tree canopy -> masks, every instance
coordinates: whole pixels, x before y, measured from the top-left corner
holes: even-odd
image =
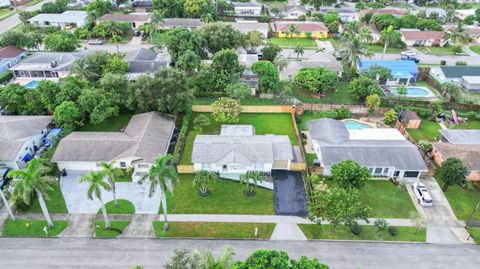
[[[302,68],[297,74],[294,79],[295,84],[302,89],[307,90],[314,93],[325,93],[333,90],[334,86],[339,80],[337,73],[331,70],[325,68],[319,67],[309,67],[305,68]]]

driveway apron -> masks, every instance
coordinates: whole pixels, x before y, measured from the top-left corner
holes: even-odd
[[[272,174],[274,186],[274,192],[275,210],[277,215],[292,215],[305,217],[307,214],[307,207],[306,194],[303,179],[301,172],[297,172],[282,170],[272,170]]]

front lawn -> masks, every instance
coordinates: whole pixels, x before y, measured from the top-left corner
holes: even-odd
[[[275,227],[275,223],[228,223],[214,222],[216,223],[208,222],[169,222],[169,227],[168,231],[164,231],[163,227],[164,223],[157,221],[153,223],[156,237],[178,237],[201,238],[211,238],[234,239],[240,238],[257,239],[264,239],[269,240]],[[258,236],[255,236],[255,228],[258,228]]]
[[[466,123],[462,124],[455,124],[452,129],[480,129],[480,120],[470,120]]]
[[[92,124],[88,123],[78,128],[78,131],[91,132],[117,132],[121,130],[123,128],[127,126],[132,116],[132,114],[120,114],[120,115],[113,117],[109,119],[104,123],[98,124]]]
[[[384,47],[381,45],[368,45],[366,46],[368,51],[374,53],[383,53]],[[398,54],[403,50],[399,48],[387,47],[386,53],[389,54]]]
[[[240,116],[240,121],[236,124],[250,124],[254,126],[257,135],[273,134],[276,135],[288,135],[292,144],[296,144],[296,138],[291,115],[288,113],[242,113]],[[183,154],[180,163],[183,164],[191,164],[191,156],[193,148],[193,143],[195,139],[196,135],[205,134],[220,134],[221,123],[215,122],[213,118],[209,117],[210,121],[209,125],[203,128],[202,132],[194,131],[193,129],[188,133]],[[210,116],[210,113],[193,113],[191,123],[193,126],[193,120],[200,115],[203,114]]]
[[[308,166],[313,166],[314,164],[314,160],[317,159],[317,155],[314,153],[308,153],[304,154],[306,155],[306,161]]]
[[[209,183],[208,187],[210,194],[206,197],[201,197],[198,188],[193,186],[193,174],[180,174],[180,183],[174,188],[173,202],[173,206],[168,209],[168,213],[175,214],[242,214],[265,215],[271,215],[275,214],[274,205],[273,191],[260,188],[256,188],[256,195],[252,197],[248,197],[244,195],[245,185],[241,185],[237,182],[223,179]]]
[[[7,8],[3,8],[1,9],[0,10],[0,20],[2,20],[10,16],[16,12],[12,9]]]
[[[467,229],[470,234],[474,239],[474,241],[477,243],[475,244],[480,244],[480,227],[468,227]]]
[[[309,47],[313,47],[316,48],[317,46],[315,41],[311,39],[305,38],[290,38],[270,37],[267,42],[270,42],[276,44],[281,47],[285,47],[290,48],[290,40],[292,48],[294,48],[300,45],[304,47],[305,48]]]
[[[52,186],[53,190],[48,192],[48,200],[46,196],[44,196],[47,208],[50,213],[68,213],[68,212],[64,198],[60,188],[60,184],[57,180]],[[38,200],[35,196],[31,201],[31,206],[26,210],[19,208],[16,209],[20,212],[27,213],[42,213]]]
[[[470,49],[471,50],[477,54],[480,54],[480,45],[473,45],[469,47]]]
[[[95,230],[95,237],[102,238],[115,238],[125,230],[126,228],[130,223],[130,221],[110,221],[110,223],[111,229],[105,229],[105,222],[102,220],[98,220],[94,222]]]
[[[453,49],[450,47],[417,47],[416,49],[422,52],[427,54],[440,55],[454,55]]]
[[[441,128],[439,124],[435,122],[429,120],[423,119],[419,128],[420,129],[407,129],[408,132],[413,138],[417,142],[421,140],[432,141],[436,141],[436,137],[440,135],[439,131]]]
[[[105,204],[106,209],[108,214],[135,214],[135,207],[130,201],[122,199],[117,199],[118,205],[116,208],[113,200]],[[98,214],[102,214],[102,212],[100,208],[97,213]]]
[[[292,87],[292,93],[294,97],[303,102],[308,103],[332,104],[355,104],[359,102],[352,98],[350,94],[348,89],[349,83],[347,82],[339,82],[336,86],[336,91],[332,93],[328,93],[325,98],[316,98],[310,93],[296,87]]]
[[[476,205],[480,200],[480,191],[474,191],[465,189],[459,186],[450,186],[446,192],[444,193],[449,203],[457,218],[457,219],[466,221],[469,217]],[[475,220],[480,221],[480,210],[477,210],[472,219]],[[444,184],[439,181],[440,187]]]
[[[334,233],[329,225],[307,224],[299,224],[299,226],[308,239],[322,239],[345,240],[372,240],[395,241],[403,241],[426,242],[426,228],[421,228],[417,234],[415,227],[397,227],[398,234],[395,237],[387,233],[379,236],[375,232],[375,226],[367,225],[362,226],[362,232],[358,235],[354,235],[348,227],[339,225]]]
[[[30,220],[18,219],[14,221],[9,219],[5,221],[2,233],[2,236],[17,237],[47,237],[44,230],[44,227],[48,227],[47,220]],[[54,227],[50,228],[47,228],[48,233],[48,237],[55,237],[60,233],[67,227],[68,223],[67,221],[53,220]]]

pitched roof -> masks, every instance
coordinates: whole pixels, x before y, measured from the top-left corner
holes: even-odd
[[[304,6],[292,5],[285,5],[283,8],[283,12],[286,13],[288,13],[294,10],[299,10],[297,11],[305,12],[306,14],[307,10]]]
[[[252,8],[261,8],[262,6],[262,5],[258,3],[248,2],[232,2],[231,4],[235,7]]]
[[[445,77],[450,78],[459,78],[465,76],[480,76],[480,66],[440,66],[440,68],[445,76]]]
[[[150,19],[150,14],[138,13],[123,14],[119,13],[113,13],[111,14],[106,14],[101,17],[100,20],[110,20],[120,22],[148,22]]]
[[[448,159],[446,158],[454,157],[460,159],[469,170],[480,170],[480,145],[463,145],[453,144],[440,142],[432,143],[436,150],[441,154],[443,158]]]
[[[32,137],[38,134],[47,127],[52,120],[52,116],[0,116],[0,160],[14,160],[26,141]]]
[[[439,130],[439,131],[442,135],[449,143],[456,144],[480,144],[480,130],[451,130],[445,129],[447,130],[441,129],[443,130]]]
[[[139,73],[154,72],[163,67],[168,67],[170,60],[160,54],[153,51],[149,49],[141,48],[130,52],[126,54],[124,58],[129,64],[128,73]]]
[[[321,22],[289,22],[283,21],[281,22],[277,22],[275,23],[276,31],[287,32],[291,24],[297,25],[298,29],[298,31],[303,32],[324,32],[328,31],[328,28]]]
[[[28,18],[28,22],[46,22],[44,21],[60,23],[65,22],[77,22],[82,20],[86,20],[89,14],[85,11],[77,11],[69,10],[59,14],[45,13],[39,14],[29,19]]]
[[[15,58],[20,55],[26,52],[27,51],[18,48],[14,46],[7,46],[0,49],[0,59],[9,58]]]
[[[417,114],[416,112],[409,110],[404,110],[399,113],[399,117],[401,121],[418,120],[420,120],[420,118]]]
[[[367,9],[361,10],[361,13],[364,14],[370,13],[375,14],[386,14],[399,15],[403,15],[407,13],[399,9],[384,8],[382,9]]]
[[[238,21],[233,24],[234,28],[243,33],[246,33],[252,31],[258,31],[264,35],[264,38],[267,38],[269,27],[268,23],[263,23],[248,21]]]
[[[444,39],[444,35],[445,35],[443,31],[427,31],[407,30],[401,30],[400,32],[405,40],[440,40]]]
[[[166,27],[170,28],[177,27],[184,27],[188,28],[195,27],[200,27],[204,25],[204,24],[200,19],[188,18],[165,18],[163,21],[163,26]]]
[[[349,140],[349,133],[342,121],[340,121],[328,118],[324,118],[316,120],[308,121],[307,126],[310,134],[313,139],[330,143],[340,143]]]
[[[71,67],[76,60],[85,56],[85,53],[77,53],[55,52],[35,52],[24,60],[12,67],[11,70],[26,70],[65,71],[69,71]]]
[[[52,158],[53,162],[70,161],[110,161],[123,158],[135,158],[145,162],[152,163],[156,157],[163,155],[167,152],[174,127],[175,121],[175,117],[157,112],[149,112],[140,114],[134,115],[130,121],[124,132],[74,132],[61,140]]]

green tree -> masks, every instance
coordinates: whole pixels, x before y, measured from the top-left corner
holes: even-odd
[[[403,85],[399,85],[398,87],[397,85],[396,92],[397,94],[401,96],[405,96],[409,93],[408,92],[407,88]]]
[[[96,0],[91,2],[90,2],[87,7],[87,12],[89,16],[92,21],[102,16],[112,10],[112,5],[111,1],[105,0]]]
[[[156,159],[154,165],[150,168],[149,173],[142,178],[139,182],[142,183],[147,180],[150,185],[149,192],[150,198],[154,193],[158,187],[160,192],[161,198],[161,205],[163,206],[164,222],[164,231],[168,230],[167,209],[167,205],[166,194],[167,190],[173,197],[173,189],[175,185],[179,183],[179,178],[175,168],[172,162],[172,155],[168,154],[168,155],[163,156]]]
[[[309,67],[305,68],[302,68],[297,74],[294,79],[294,83],[300,88],[315,93],[325,93],[330,91],[334,89],[335,84],[338,83],[339,78],[337,73],[328,69],[320,67]]]
[[[384,123],[391,126],[394,124],[397,118],[397,114],[394,109],[390,109],[390,110],[384,113]]]
[[[469,38],[468,34],[463,27],[461,23],[460,22],[457,26],[452,29],[451,29],[446,32],[446,39],[447,39],[452,43],[455,45],[459,45],[462,46],[467,42]]]
[[[82,110],[84,115],[88,115],[90,119],[90,123],[95,124],[99,124],[104,122],[108,119],[114,116],[117,116],[119,112],[119,103],[120,99],[118,94],[114,92],[108,92],[100,88],[88,88],[84,89],[79,97],[77,102],[79,106]]]
[[[389,46],[389,44],[393,43],[398,40],[400,40],[400,33],[396,31],[395,30],[392,25],[390,25],[381,31],[380,36],[380,42],[381,40],[384,44],[384,47],[381,60],[382,58],[382,61],[387,51],[387,47]]]
[[[464,166],[463,162],[457,158],[449,158],[442,162],[440,169],[439,177],[443,184],[443,191],[447,191],[449,186],[462,183],[466,178],[468,174],[468,168]]]
[[[370,178],[371,176],[369,171],[367,167],[360,166],[359,164],[354,161],[350,160],[345,160],[336,164],[331,167],[331,173],[332,179],[338,183],[341,187],[346,188],[355,188],[359,189],[363,187]]]
[[[14,46],[23,49],[35,49],[39,47],[43,40],[43,35],[33,33],[25,33],[18,30],[14,30],[12,31],[8,31],[2,34],[0,38],[0,46]]]
[[[240,175],[240,176],[239,180],[240,184],[246,184],[246,189],[247,187],[245,194],[248,196],[254,196],[255,194],[255,188],[260,184],[265,181],[265,179],[261,174],[259,171],[248,171],[244,174]]]
[[[45,37],[43,42],[46,49],[50,51],[61,52],[71,52],[75,50],[80,47],[80,41],[73,33],[65,31],[60,30],[60,31],[50,34]]]
[[[181,18],[185,17],[185,9],[184,11],[185,0],[153,0],[153,8],[161,13],[162,16],[166,18]]]
[[[418,141],[418,145],[421,150],[425,153],[428,153],[432,151],[433,147],[432,143],[428,141],[423,140],[419,140],[421,141]]]
[[[196,172],[194,177],[193,184],[193,185],[198,187],[200,191],[201,196],[205,197],[208,196],[208,184],[210,181],[214,181],[219,179],[218,175],[217,173],[206,170],[202,170],[197,172]]]
[[[122,42],[122,38],[116,34],[111,37],[110,37],[109,41],[111,44],[115,44],[117,49],[117,53],[119,54],[120,53],[119,48],[119,44],[123,43]]]
[[[193,100],[193,92],[186,86],[187,82],[186,76],[183,71],[172,69],[161,69],[154,75],[154,86],[158,94],[156,97],[156,110],[167,113],[177,113],[186,111],[190,106]]]
[[[244,71],[244,67],[239,62],[237,53],[235,49],[223,49],[214,54],[210,68],[213,76],[214,76],[215,85],[213,85],[216,90],[219,91],[223,90],[230,84],[238,81]]]
[[[351,74],[356,74],[357,67],[359,63],[361,58],[367,56],[367,50],[364,43],[356,36],[350,39],[340,42],[340,54],[342,57],[342,61],[343,65],[349,69]]]
[[[378,83],[386,83],[387,80],[392,78],[391,71],[389,68],[381,66],[376,65],[372,65],[368,70],[362,71],[361,75],[367,77],[371,79],[377,80],[378,77]]]
[[[188,17],[198,18],[208,10],[210,5],[210,1],[208,0],[185,0],[184,6],[184,10],[186,13]]]
[[[262,59],[265,60],[272,62],[274,61],[282,50],[278,45],[270,42],[269,41],[266,45],[266,46],[261,49],[262,53]]]
[[[99,23],[92,29],[92,31],[95,35],[104,37],[105,38],[111,38],[115,36],[120,36],[118,37],[125,35],[131,31],[131,23],[127,22],[116,22],[111,20],[107,20]]]
[[[225,97],[223,97],[216,101],[212,104],[213,110],[212,115],[215,121],[222,123],[235,123],[239,121],[240,115],[242,109],[239,100],[234,99]]]
[[[118,74],[122,75],[126,73],[128,69],[128,62],[124,60],[122,56],[119,54],[114,54],[113,56],[109,58],[104,67],[103,66],[102,74],[110,73],[114,74]]]
[[[230,247],[225,247],[218,258],[209,250],[199,251],[195,251],[193,256],[194,260],[194,267],[200,269],[208,269],[213,268],[226,269],[233,268],[234,264],[234,260],[233,258],[235,254],[234,250]]]
[[[373,41],[374,40],[373,37],[372,33],[371,28],[366,27],[361,29],[360,36],[359,36],[361,41],[365,43],[369,43]]]
[[[61,89],[59,84],[55,82],[48,80],[40,80],[36,86],[36,90],[38,90],[40,94],[40,100],[42,104],[42,106],[46,108],[49,112],[53,112],[55,108],[58,104],[56,100],[57,100],[57,96],[59,93]]]
[[[243,34],[241,34],[241,46],[248,52],[252,52],[257,47],[263,44],[263,34],[256,30],[254,30]]]
[[[73,102],[77,101],[83,90],[84,89],[88,86],[86,81],[82,80],[75,76],[67,76],[69,77],[61,78],[59,80],[60,92],[57,94],[56,99],[56,104],[60,104],[66,101],[73,101]]]
[[[234,83],[228,85],[225,90],[228,96],[232,98],[241,99],[246,99],[252,96],[252,90],[250,86],[245,83]]]
[[[300,55],[302,55],[303,57],[304,53],[304,49],[302,45],[298,45],[294,50],[295,53],[297,57],[296,58],[298,62]]]
[[[128,99],[128,81],[123,74],[119,74],[105,73],[102,77],[98,82],[98,86],[107,92],[117,94],[119,101],[119,106],[123,108],[126,104]]]
[[[116,193],[115,174],[115,168],[114,166],[115,162],[113,161],[111,162],[101,162],[100,164],[102,168],[101,173],[106,177],[112,191],[114,202],[114,206],[118,208],[118,202],[116,197]]]
[[[275,66],[272,62],[268,61],[259,61],[254,63],[251,68],[254,73],[259,75],[259,89],[261,93],[265,93],[269,94],[274,93],[279,89],[280,83],[279,73]]]
[[[210,118],[207,116],[203,114],[196,116],[193,122],[193,130],[199,133],[201,133],[204,127],[208,126],[210,123]]]
[[[300,34],[297,24],[290,24],[286,33],[287,36],[289,36],[290,44],[289,49],[290,47],[289,53],[289,57],[291,56],[292,48],[293,50],[292,43],[293,36],[296,36]]]
[[[26,105],[26,101],[24,97],[28,89],[20,85],[12,83],[0,88],[0,106],[4,110],[11,113],[18,114],[23,114],[23,111]]]
[[[190,31],[185,28],[175,28],[168,31],[165,35],[165,45],[171,57],[173,62],[176,63],[179,59],[179,57],[188,51],[192,51],[202,59],[206,59],[207,54],[204,48],[206,47],[206,40],[199,32],[195,31]]]
[[[191,50],[187,50],[187,51],[180,55],[176,63],[176,67],[184,71],[189,75],[193,75],[196,70],[200,67],[201,63],[201,58],[195,52]]]
[[[330,268],[326,265],[319,262],[317,258],[310,259],[304,256],[300,256],[302,257],[297,261],[292,259],[291,262],[291,268],[294,269],[327,269]]]
[[[373,94],[366,97],[365,106],[367,107],[369,114],[373,114],[372,113],[380,108],[381,101],[379,96],[377,94]]]
[[[88,184],[87,196],[89,200],[94,200],[94,198],[100,200],[102,213],[105,221],[105,228],[108,229],[110,228],[110,224],[106,208],[102,198],[102,190],[109,191],[111,190],[111,186],[104,180],[104,173],[100,172],[91,171],[86,175],[80,178],[80,183],[84,183]]]
[[[73,130],[75,126],[82,125],[83,116],[79,108],[74,102],[70,101],[65,101],[59,105],[55,108],[54,119],[57,124],[63,127],[68,130]]]
[[[191,254],[191,251],[187,249],[174,249],[174,254],[165,266],[166,269],[195,269],[194,264],[194,260]]]
[[[381,94],[381,90],[378,84],[375,80],[362,76],[358,77],[360,78],[355,79],[350,83],[349,88],[349,92],[352,97],[363,102],[364,102],[367,96],[374,94]]]
[[[111,58],[111,54],[104,51],[99,51],[94,53],[90,54],[85,57],[76,60],[72,67],[72,73],[76,75],[81,79],[92,81],[96,81],[101,78],[101,77],[104,72],[105,67]]]
[[[443,92],[448,94],[449,96],[449,100],[452,102],[457,102],[461,100],[462,98],[462,91],[461,87],[455,84],[449,82],[447,83],[442,84],[442,88],[441,86]]]
[[[250,255],[244,262],[238,263],[236,269],[251,269],[255,268],[256,269],[265,268],[286,269],[290,269],[289,262],[289,257],[287,253],[283,251],[273,250],[257,250]]]
[[[241,33],[237,30],[230,24],[225,23],[221,22],[211,23],[204,26],[198,31],[203,37],[206,41],[206,47],[210,53],[214,54],[222,50],[229,49],[237,49],[241,42]]]

